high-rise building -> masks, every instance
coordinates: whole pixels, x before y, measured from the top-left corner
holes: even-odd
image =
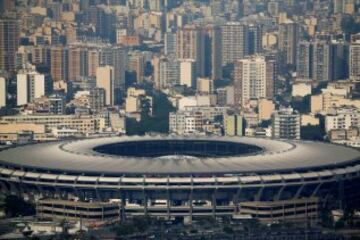
[[[5,107],[6,107],[7,101],[7,82],[5,78],[4,77],[0,77],[0,108]]]
[[[68,55],[69,79],[73,82],[75,86],[78,86],[83,89],[91,89],[96,85],[95,81],[96,73],[96,69],[100,64],[100,50],[103,46],[102,45],[96,46],[89,44],[74,44],[69,46],[68,51]]]
[[[1,0],[0,3],[0,12],[3,13],[7,11],[13,11],[11,10],[15,9],[15,4],[16,2],[12,0]]]
[[[76,42],[77,38],[76,26],[72,25],[73,24],[68,24],[65,28],[66,43],[69,44]]]
[[[91,24],[95,27],[96,31],[96,35],[111,42],[115,42],[116,24],[116,17],[114,13],[105,9],[101,6],[91,6],[84,10],[84,22],[87,24]]]
[[[349,56],[349,77],[353,79],[360,79],[360,43],[354,43],[350,45]]]
[[[303,41],[299,43],[297,58],[298,58],[297,63],[297,76],[300,78],[310,79],[312,78],[312,74],[313,50],[313,44],[307,41]]]
[[[61,81],[68,81],[69,71],[69,63],[68,52],[68,48],[61,46],[55,46],[51,48],[50,53],[51,58],[50,63],[51,61],[51,66],[50,73],[51,71],[51,76],[54,82]]]
[[[188,25],[178,30],[176,37],[177,37],[176,44],[177,48],[176,51],[176,55],[179,60],[188,59],[192,59],[196,62],[196,66],[197,76],[205,76],[205,38],[200,28],[193,26]]]
[[[181,84],[180,83],[180,63],[177,59],[171,58],[164,58],[166,59],[161,59],[159,65],[159,73],[160,87],[161,89],[170,87]]]
[[[164,35],[164,51],[165,55],[175,55],[176,53],[176,42],[177,36],[176,38],[176,33],[168,32],[167,31]]]
[[[127,70],[130,72],[134,73],[135,78],[135,82],[139,83],[143,83],[144,79],[145,58],[142,53],[138,51],[134,51],[129,54],[127,63],[128,65]]]
[[[105,91],[105,104],[110,106],[114,105],[114,101],[115,79],[115,75],[114,68],[111,66],[104,66],[102,67],[98,67],[96,71],[96,86],[99,88],[103,88]]]
[[[155,11],[159,11],[159,12],[163,10],[165,2],[168,2],[165,0],[148,0],[148,6],[150,10]]]
[[[279,2],[272,0],[268,2],[267,6],[267,10],[270,16],[274,17],[278,15],[279,11]]]
[[[160,88],[160,57],[156,55],[151,59],[151,64],[153,71],[152,76],[152,80],[155,88],[159,90]]]
[[[90,90],[89,99],[89,103],[90,107],[93,112],[99,112],[103,109],[106,104],[106,94],[105,89],[101,88],[94,88]]]
[[[103,66],[108,65],[113,67],[115,76],[114,84],[115,90],[114,88],[115,96],[115,104],[120,104],[122,99],[125,95],[125,71],[127,64],[127,55],[126,51],[123,47],[119,46],[109,46],[101,49],[100,58],[100,66]]]
[[[100,50],[97,48],[89,48],[91,49],[87,49],[87,66],[88,68],[87,73],[89,77],[93,77],[96,76],[96,69],[100,64]]]
[[[245,3],[244,5],[244,0],[238,0],[238,7],[237,12],[238,18],[240,18],[244,17],[244,12],[245,6],[244,8]]]
[[[37,98],[47,95],[51,93],[52,87],[52,83],[51,78],[47,75],[41,74],[35,71],[29,71],[29,72],[25,70],[17,74],[17,105],[19,106],[27,104],[33,102]]]
[[[211,0],[210,6],[211,8],[211,15],[214,16],[218,16],[223,14],[225,9],[225,1],[223,0]]]
[[[283,59],[283,63],[286,64],[292,65],[296,65],[297,50],[298,42],[298,41],[300,37],[298,24],[293,22],[287,22],[285,23],[280,25],[279,28],[279,48],[283,53],[284,58]]]
[[[243,117],[239,115],[233,114],[235,115],[225,115],[224,118],[224,131],[226,136],[243,136]]]
[[[38,46],[33,46],[31,49],[31,60],[32,64],[39,66],[45,66],[49,68],[51,67],[51,47],[46,45],[40,45]]]
[[[180,29],[190,22],[187,14],[179,13],[173,11],[169,11],[166,15],[166,31],[176,30]]]
[[[79,47],[80,48],[70,48],[69,51],[69,79],[72,81],[77,81],[77,80],[80,76],[83,77],[89,75],[87,74],[88,70],[86,66],[87,60],[87,54],[86,50]]]
[[[315,81],[328,81],[342,79],[346,79],[348,76],[348,57],[349,51],[348,44],[341,42],[333,42],[318,40],[313,42],[303,41],[299,43],[297,61],[297,69],[298,77],[303,78],[313,79]]]
[[[244,106],[250,99],[269,98],[273,98],[274,92],[275,70],[275,62],[272,60],[266,60],[266,58],[261,56],[252,56],[247,58],[236,61],[234,67],[234,84],[235,100],[235,104],[240,104],[240,106]]]
[[[345,7],[345,0],[333,0],[333,8],[334,14],[343,13],[344,13]]]
[[[29,59],[31,59],[31,47],[27,46],[20,46],[18,49],[18,50],[15,55],[15,68],[16,72],[22,69],[26,68],[29,62]]]
[[[257,24],[252,24],[248,26],[248,37],[247,35],[248,47],[247,54],[250,55],[261,53],[262,49],[262,26]]]
[[[95,77],[96,75],[96,69],[100,64],[100,51],[101,47],[92,47],[84,45],[70,45],[69,50],[69,80],[75,81],[75,82],[79,81],[84,78]]]
[[[19,46],[20,26],[20,21],[13,19],[8,19],[4,18],[0,20],[0,70],[10,72],[12,75],[15,71],[15,54],[17,51]]]
[[[221,26],[221,41],[222,65],[225,66],[234,64],[235,61],[244,58],[245,55],[247,55],[248,43],[247,44],[248,34],[248,28],[246,25],[236,22],[230,22]]]
[[[296,111],[295,111],[291,108],[283,108],[278,111],[274,112],[272,116],[272,137],[274,138],[285,139],[300,139],[300,133],[301,121],[300,114]]]
[[[329,43],[322,41],[315,41],[313,45],[313,64],[312,71],[313,69],[312,79],[315,81],[330,81],[333,79],[332,74],[332,68],[333,68],[332,64],[333,62],[331,46]]]
[[[205,39],[205,76],[210,78],[214,80],[222,79],[222,60],[221,35],[221,31],[220,27],[216,26],[207,26],[202,29]]]
[[[62,7],[63,7],[61,3],[59,2],[50,2],[48,5],[49,11],[48,9],[49,13],[49,16],[55,21],[60,21],[61,16],[62,12]]]
[[[341,41],[333,41],[332,44],[332,55],[333,59],[332,70],[332,75],[334,80],[345,79],[349,78],[349,44],[345,42]]]
[[[180,62],[180,84],[183,85],[188,86],[186,87],[196,88],[196,64],[194,60],[190,59],[185,59]]]

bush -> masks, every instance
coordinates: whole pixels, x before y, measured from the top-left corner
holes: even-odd
[[[115,229],[115,231],[118,236],[122,236],[134,234],[137,230],[133,224],[122,224],[118,225]]]
[[[148,228],[151,223],[151,219],[148,217],[136,217],[135,219],[134,217],[133,223],[135,227],[136,225],[136,229],[137,228],[139,232],[143,232],[148,229]]]
[[[231,227],[227,226],[226,225],[223,229],[224,232],[228,234],[229,234],[233,233],[233,229]]]

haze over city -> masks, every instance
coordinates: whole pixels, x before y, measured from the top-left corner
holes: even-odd
[[[275,239],[345,239],[360,239],[360,23],[360,0],[46,0],[0,0],[0,239]]]

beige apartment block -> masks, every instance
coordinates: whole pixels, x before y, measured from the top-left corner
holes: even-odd
[[[126,98],[125,103],[126,101],[125,105],[125,109],[127,113],[131,113],[138,112],[142,109],[139,108],[138,99],[137,97],[130,96]]]
[[[12,116],[5,116],[0,118],[0,124],[18,124],[16,123],[29,124],[29,123],[36,124],[45,125],[48,129],[55,128],[62,128],[75,129],[79,131],[79,133],[86,134],[90,134],[103,131],[106,127],[105,122],[105,118],[96,116],[84,115],[80,116],[72,115],[16,115]]]
[[[213,84],[213,80],[212,80],[208,78],[198,78],[197,81],[197,91],[201,93],[208,93],[206,94],[212,93],[214,88]]]
[[[258,118],[260,121],[269,120],[271,119],[271,115],[272,113],[275,109],[275,105],[273,101],[268,99],[259,99],[258,102]]]
[[[311,113],[314,114],[320,113],[325,115],[329,113],[335,108],[343,106],[353,106],[357,108],[360,108],[360,100],[354,99],[350,99],[343,97],[345,96],[338,95],[334,95],[330,93],[327,92],[322,94],[316,95],[311,96]]]
[[[304,114],[306,115],[301,115],[301,126],[306,126],[310,125],[315,126],[319,125],[319,119],[315,117],[315,116],[311,114],[308,115]]]
[[[131,87],[127,89],[127,96],[130,96],[137,97],[141,95],[146,95],[146,93],[144,89],[138,89]]]
[[[32,132],[34,140],[39,141],[54,140],[54,138],[50,136],[52,134],[47,133],[45,125],[29,123],[11,123],[7,124],[0,124],[0,142],[17,142],[18,138],[18,134],[22,133],[23,132]]]
[[[295,97],[304,97],[311,94],[312,89],[311,84],[303,83],[292,84],[292,96]]]

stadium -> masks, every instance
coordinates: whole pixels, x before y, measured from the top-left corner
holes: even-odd
[[[324,206],[340,207],[345,206],[358,206],[360,197],[360,192],[356,191],[360,185],[360,151],[342,146],[318,142],[277,140],[258,138],[234,137],[215,137],[138,136],[134,137],[116,137],[44,143],[5,148],[0,153],[0,185],[2,193],[20,195],[38,202],[38,215],[52,217],[58,214],[71,218],[83,217],[91,219],[120,218],[145,215],[168,218],[183,217],[214,216],[251,217],[266,221],[272,221],[284,219],[300,219],[317,218],[320,208]],[[68,204],[69,200],[75,198],[79,204]],[[102,204],[95,206],[96,201]],[[91,207],[85,203],[92,203]]]

